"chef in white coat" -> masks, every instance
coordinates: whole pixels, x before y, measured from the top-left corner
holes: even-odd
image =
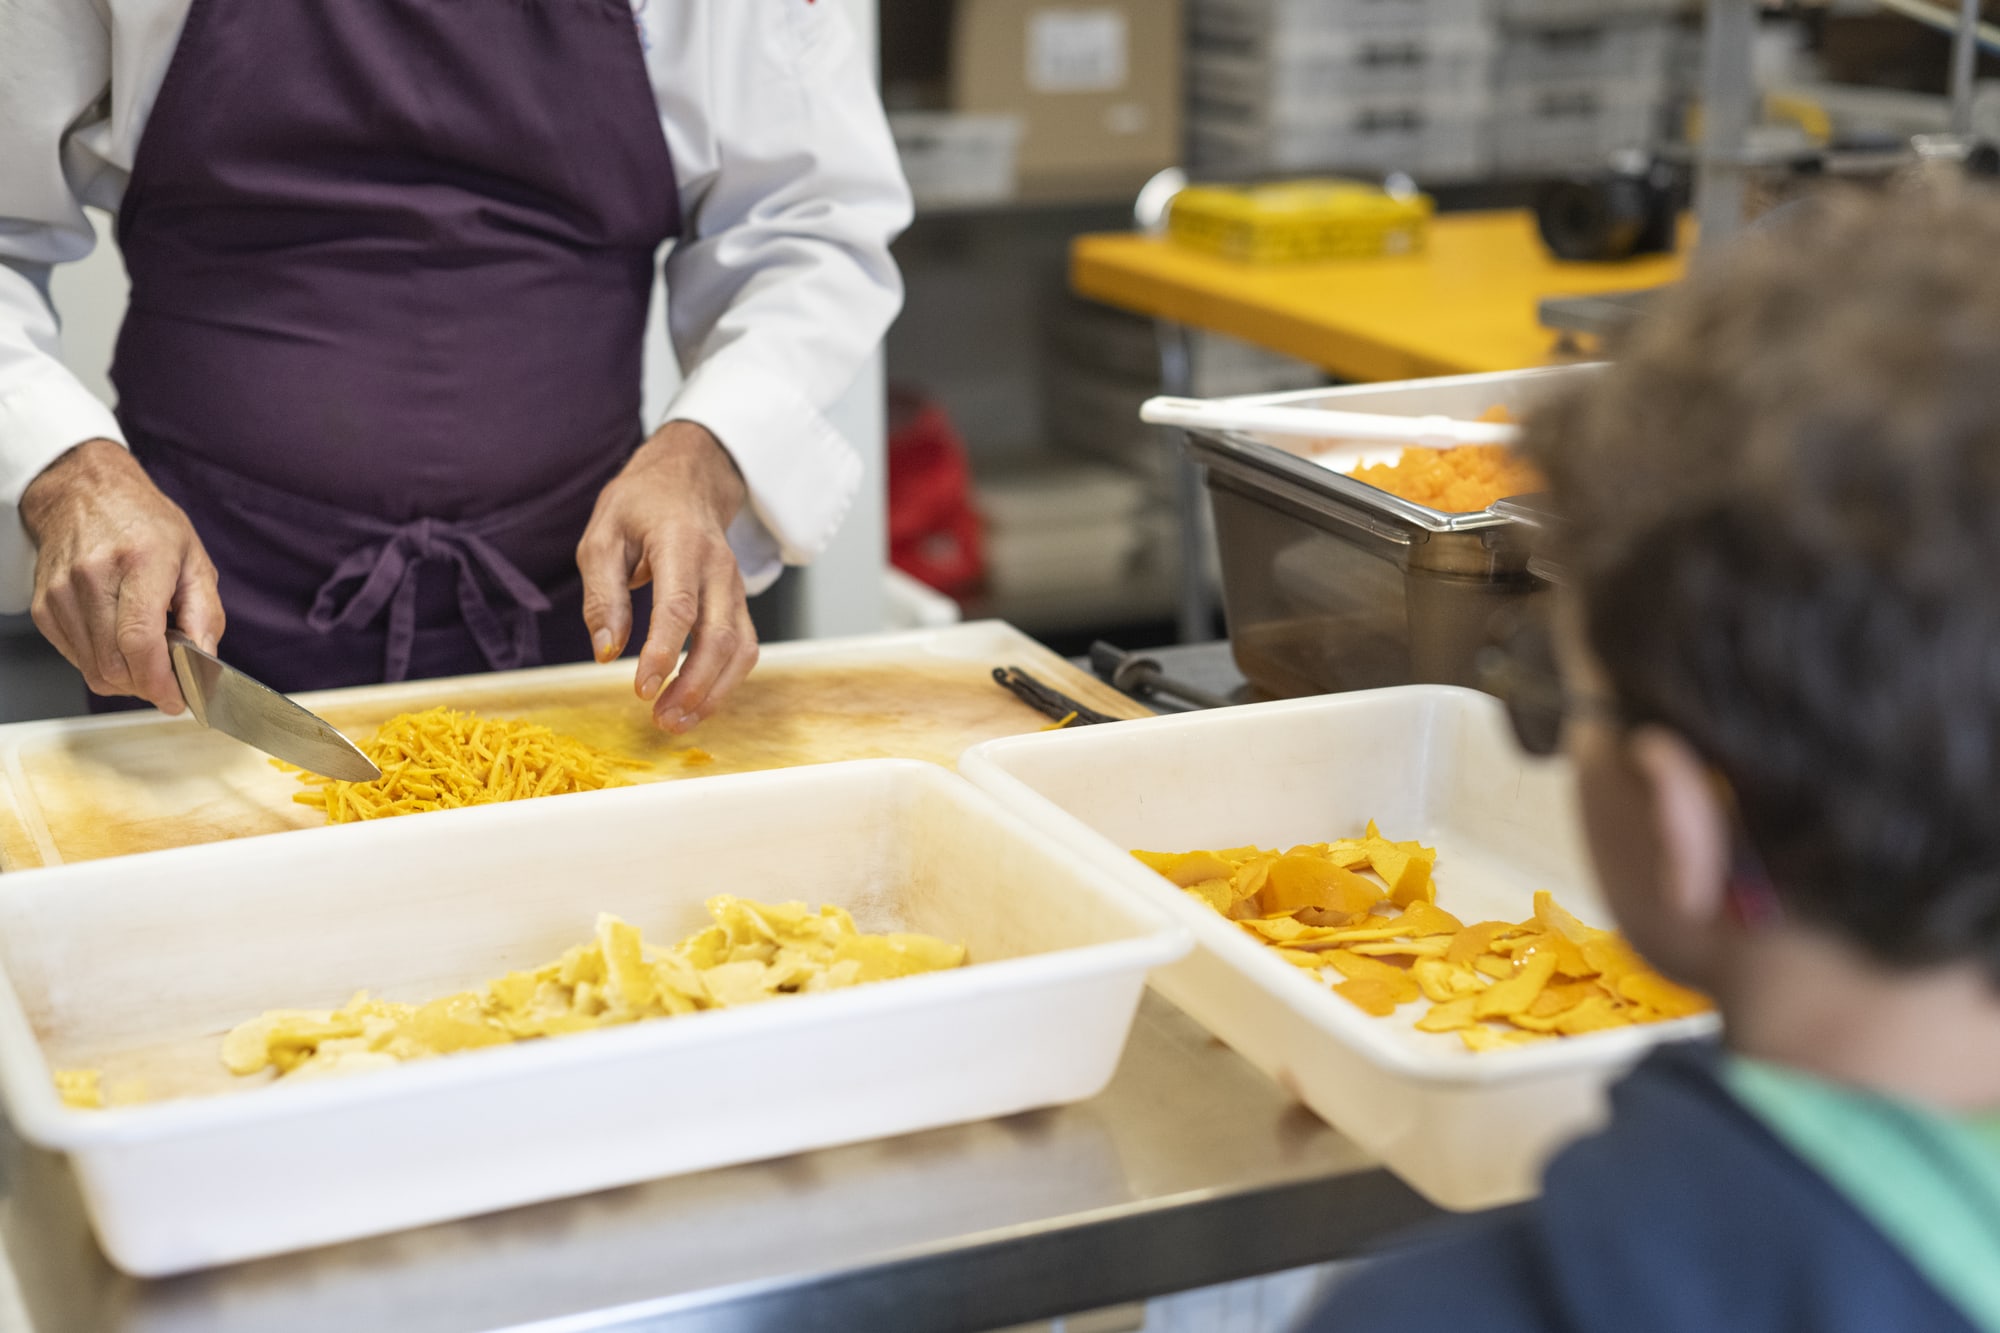
[[[615,656],[639,642],[634,684],[662,727],[681,732],[711,713],[757,659],[745,597],[826,548],[861,484],[862,463],[824,416],[884,334],[902,295],[888,247],[911,213],[866,56],[836,0],[0,0],[0,611],[23,607],[98,693],[181,707],[163,639],[170,622],[256,676],[288,690]],[[113,366],[117,412],[96,401],[59,362],[49,270],[90,250],[86,203],[114,211],[133,294]],[[640,422],[640,350],[655,255],[668,240],[669,330],[686,378],[661,422]]]

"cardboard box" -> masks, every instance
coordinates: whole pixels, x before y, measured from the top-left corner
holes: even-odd
[[[951,84],[954,111],[1017,114],[1025,126],[1017,157],[1021,192],[1025,198],[1105,198],[1136,190],[1155,171],[1178,164],[1181,153],[1181,0],[960,0],[953,38]]]

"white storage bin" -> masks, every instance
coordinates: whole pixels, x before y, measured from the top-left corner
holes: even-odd
[[[1665,84],[1677,34],[1672,24],[1656,21],[1620,22],[1598,21],[1505,29],[1502,35],[1495,83],[1503,89],[1529,84],[1581,79],[1612,80],[1656,89]]]
[[[1358,834],[1370,817],[1390,836],[1437,846],[1438,905],[1466,920],[1527,918],[1536,889],[1547,889],[1586,922],[1609,924],[1588,867],[1564,761],[1530,761],[1514,747],[1497,701],[1473,691],[1441,686],[1413,686],[1167,717],[993,742],[967,752],[960,770],[1048,830],[1087,847],[1176,851],[1253,844],[1282,847]],[[1466,1210],[1529,1196],[1548,1152],[1601,1118],[1604,1086],[1658,1042],[1715,1031],[1712,1015],[1475,1055],[1454,1035],[1416,1032],[1423,1005],[1408,1006],[1390,1019],[1373,1018],[1245,936],[1240,929],[1133,861],[1128,880],[1181,918],[1195,936],[1196,952],[1154,978],[1159,990],[1439,1204]]]
[[[1119,857],[1062,846],[941,768],[913,762],[872,761],[632,788],[293,833],[10,874],[0,897],[0,1091],[13,1126],[32,1142],[69,1153],[96,1233],[115,1264],[142,1277],[173,1273],[653,1178],[1087,1098],[1103,1086],[1117,1062],[1147,970],[1181,954],[1186,936],[1157,906],[1134,894]],[[721,893],[847,906],[864,929],[911,928],[966,942],[972,965],[951,972],[475,1052],[341,1078],[257,1087],[230,1078],[218,1060],[218,1039],[231,1025],[273,1007],[337,1007],[358,987],[389,999],[429,999],[547,959],[589,936],[597,912],[614,911],[666,944],[706,924],[703,899]],[[49,1081],[52,1067],[145,1070],[152,1093],[183,1098],[94,1112],[64,1108]]]
[[[977,504],[986,522],[996,530],[1013,531],[1060,529],[1101,524],[1107,520],[1128,518],[1145,503],[1145,488],[1135,479],[1114,469],[1046,460],[1017,470],[980,476],[975,487]]]
[[[1016,193],[1016,161],[1023,126],[1018,116],[904,111],[891,113],[888,118],[901,162],[917,205],[927,207],[976,206],[1010,201]]]
[[[986,539],[987,583],[990,593],[1011,599],[1114,589],[1127,581],[1145,538],[1144,529],[1135,517],[1126,516],[1092,527],[991,532]]]
[[[1404,170],[1424,183],[1472,179],[1487,174],[1492,161],[1489,145],[1490,100],[1482,96],[1462,100],[1382,98],[1320,104],[1311,117],[1292,120],[1270,118],[1249,107],[1197,103],[1190,123],[1190,151],[1194,169],[1233,177],[1273,172],[1324,171],[1385,173]]]
[[[1494,16],[1504,24],[1566,23],[1589,22],[1617,18],[1669,18],[1696,8],[1687,0],[1494,0]]]
[[[1490,12],[1489,0],[1194,0],[1188,14],[1192,50],[1213,42],[1254,41],[1389,28],[1432,28],[1461,27],[1486,23]]]
[[[1144,478],[1108,467],[1049,461],[1018,471],[979,478],[976,487],[977,504],[987,525],[984,540],[989,590],[998,596],[1023,597],[1117,586],[1126,579],[1144,538],[1138,515],[1147,502],[1148,486]]]
[[[1505,88],[1500,91],[1493,132],[1494,164],[1501,172],[1514,173],[1597,168],[1618,150],[1649,147],[1660,138],[1665,107],[1663,86],[1626,86],[1615,80],[1580,80]]]
[[[1386,95],[1461,96],[1487,88],[1495,46],[1490,28],[1483,25],[1453,28],[1390,28],[1336,32],[1244,45],[1211,43],[1195,49],[1189,61],[1190,91],[1196,101],[1268,105],[1277,116],[1305,114],[1317,101]]]

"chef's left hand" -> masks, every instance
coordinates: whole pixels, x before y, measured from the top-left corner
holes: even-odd
[[[655,726],[680,734],[710,716],[757,663],[758,647],[738,566],[725,534],[747,499],[746,486],[728,454],[708,430],[691,422],[673,420],[654,434],[600,494],[576,555],[584,589],[584,615],[598,661],[610,661],[623,651],[632,628],[631,590],[653,583],[653,609],[634,679],[638,695],[652,703]],[[692,643],[677,675],[673,668],[691,634]]]

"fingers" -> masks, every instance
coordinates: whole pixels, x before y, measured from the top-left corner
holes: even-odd
[[[226,624],[225,613],[219,596],[217,571],[204,550],[197,543],[184,559],[173,601],[173,618],[175,626],[211,655],[215,653]]]
[[[118,582],[108,619],[109,643],[102,637],[106,620],[100,616],[95,650],[99,668],[109,681],[145,699],[171,715],[180,713],[184,705],[164,635],[180,576],[179,567],[149,560],[132,566]]]
[[[756,641],[735,561],[725,542],[686,528],[661,529],[649,542],[646,563],[653,575],[654,605],[647,638],[639,655],[634,684],[641,697],[653,703],[654,724],[679,734],[697,724],[748,672],[756,661]],[[674,663],[692,635],[688,655],[676,672]]]
[[[690,730],[713,715],[750,673],[759,660],[760,652],[753,627],[748,627],[747,606],[744,619],[747,630],[731,660],[708,691],[706,699],[685,714],[685,724],[680,730]]]
[[[54,590],[56,604],[71,644],[79,653],[78,665],[89,689],[105,696],[133,693],[131,677],[119,644],[119,589],[126,576],[125,562],[116,556],[93,554],[79,558],[70,566],[66,580]]]
[[[59,587],[38,589],[31,606],[31,618],[41,632],[81,674],[89,687],[96,691],[101,678],[98,673],[86,622],[67,585]],[[97,692],[109,693],[108,688]]]
[[[594,515],[578,547],[576,557],[584,591],[583,614],[592,639],[593,652],[598,662],[608,662],[623,653],[631,631],[631,597],[633,570],[626,540],[616,524],[602,510]]]
[[[652,584],[654,604],[634,673],[635,692],[652,706],[655,725],[680,733],[699,723],[741,682],[757,661],[756,639],[727,529],[744,502],[743,482],[728,454],[709,432],[686,422],[671,422],[640,448],[601,494],[577,556],[585,580],[586,616],[601,660],[623,649],[631,631],[629,589]],[[684,645],[690,652],[676,671]]]
[[[649,557],[653,578],[653,609],[646,639],[638,656],[635,684],[639,697],[655,705],[655,722],[662,721],[658,703],[663,685],[674,672],[682,647],[691,633],[701,609],[698,563],[693,558],[663,559],[656,554]]]
[[[705,585],[688,656],[673,681],[654,706],[655,724],[675,733],[686,732],[708,716],[754,667],[759,649],[733,559],[726,565],[712,565]]]

